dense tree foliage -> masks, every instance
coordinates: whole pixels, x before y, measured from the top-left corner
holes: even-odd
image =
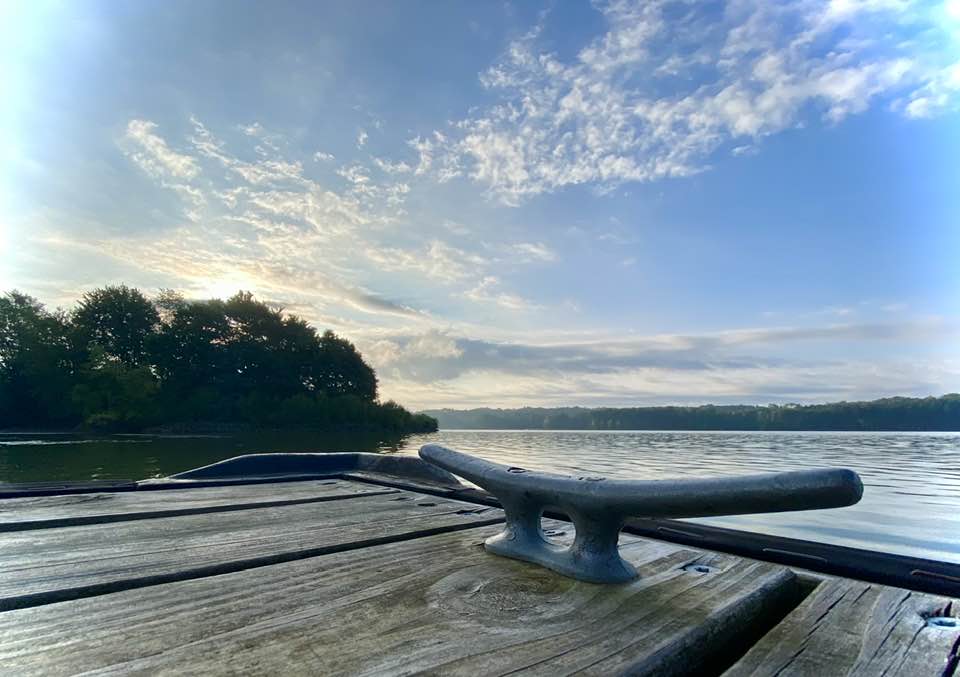
[[[27,425],[47,424],[57,426],[71,422],[75,415],[69,394],[74,383],[73,375],[74,353],[70,340],[67,319],[62,313],[48,313],[35,299],[13,291],[0,298],[0,420],[14,420],[10,417],[13,413]]]
[[[191,301],[167,290],[151,301],[139,291],[125,286],[110,286],[85,294],[71,313],[49,312],[33,298],[14,291],[0,297],[0,428],[87,426],[108,429],[134,430],[160,425],[248,424],[258,426],[298,425],[325,428],[365,428],[402,432],[435,431],[435,419],[413,414],[394,402],[378,402],[376,375],[352,343],[328,331],[321,334],[303,320],[259,301],[244,291],[227,300]]]
[[[147,342],[156,330],[159,322],[159,315],[155,306],[138,290],[121,285],[106,287],[84,294],[71,316],[71,328],[78,349],[85,352],[95,347],[99,348],[107,359],[133,367],[140,366],[148,362]]]
[[[751,430],[960,431],[960,394],[950,394],[940,397],[914,398],[894,397],[865,402],[843,402],[813,405],[721,406],[678,406],[627,408],[545,408],[452,410],[446,409],[424,412],[437,418],[442,428],[489,429],[627,430]]]

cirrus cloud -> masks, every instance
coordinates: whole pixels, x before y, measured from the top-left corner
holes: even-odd
[[[451,124],[449,128],[410,142],[419,155],[417,174],[433,172],[441,182],[465,173],[504,203],[514,205],[531,196],[574,185],[591,185],[602,191],[626,182],[688,176],[706,170],[714,153],[725,146],[738,155],[764,137],[819,117],[832,125],[881,101],[911,117],[929,116],[955,107],[960,96],[960,64],[955,55],[956,25],[941,6],[911,1],[828,2],[805,0],[789,3],[735,0],[722,5],[668,1],[616,0],[598,5],[607,23],[607,31],[583,46],[573,59],[563,59],[542,47],[540,26],[510,45],[502,59],[481,75],[482,85],[498,97],[495,103]]]

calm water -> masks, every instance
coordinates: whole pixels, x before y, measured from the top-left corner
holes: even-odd
[[[716,525],[960,562],[960,434],[946,433],[599,432],[536,431],[444,431],[397,440],[357,435],[264,435],[253,437],[187,437],[119,436],[88,438],[66,435],[0,434],[0,482],[159,477],[238,454],[271,451],[365,451],[412,454],[425,442],[436,442],[495,461],[542,470],[647,479],[714,476],[835,466],[847,466],[859,472],[865,484],[864,499],[856,506],[833,510],[697,520]]]

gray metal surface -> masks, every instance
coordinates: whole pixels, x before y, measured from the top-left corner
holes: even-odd
[[[242,455],[173,475],[160,481],[179,480],[219,480],[267,478],[271,479],[297,477],[356,471],[389,475],[446,486],[459,486],[460,482],[453,475],[414,457],[355,452],[339,453],[269,453]]]
[[[633,567],[621,558],[617,548],[620,528],[628,517],[700,517],[841,507],[858,503],[864,491],[859,476],[849,469],[830,469],[723,478],[649,481],[566,476],[501,465],[432,444],[420,448],[420,457],[428,462],[475,483],[498,498],[506,513],[506,527],[502,532],[486,541],[486,549],[496,554],[532,562],[580,580],[602,583],[626,582],[637,577]],[[569,548],[556,545],[546,540],[540,525],[542,512],[552,509],[567,514],[576,528],[574,543]]]

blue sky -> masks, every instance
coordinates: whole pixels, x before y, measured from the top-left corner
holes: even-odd
[[[960,170],[960,1],[736,2],[503,3],[0,2],[0,289],[21,288],[52,306],[68,306],[87,289],[118,282],[205,299],[246,289],[354,340],[380,373],[383,394],[415,407],[820,401],[960,391]]]

